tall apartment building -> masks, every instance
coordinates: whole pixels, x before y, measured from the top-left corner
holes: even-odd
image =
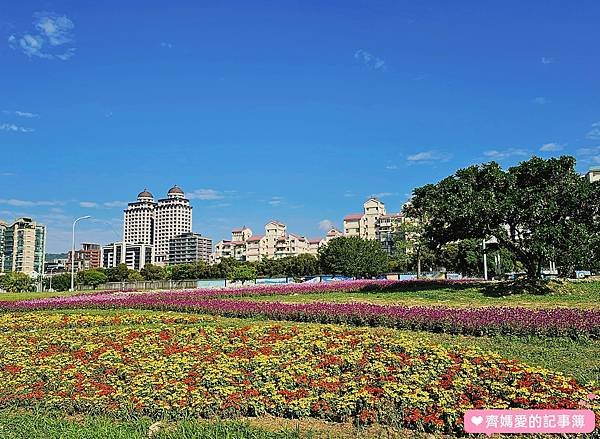
[[[167,192],[167,198],[160,199],[156,202],[153,196],[149,191],[145,190],[138,194],[137,201],[130,203],[124,211],[124,224],[123,243],[128,244],[140,244],[151,246],[152,262],[163,266],[168,262],[170,241],[173,237],[192,232],[192,208],[182,189],[175,185]]]
[[[168,263],[171,265],[189,263],[193,263],[199,261],[209,263],[212,250],[212,240],[197,233],[184,233],[186,234],[179,235],[170,239],[169,244],[169,254]]]
[[[323,246],[328,244],[332,239],[343,236],[342,232],[332,227],[328,232],[325,237],[321,238],[312,238],[308,240],[309,248],[309,253],[317,257],[319,248]]]
[[[260,261],[265,257],[271,259],[279,259],[289,256],[297,256],[301,254],[317,254],[319,246],[323,245],[336,236],[340,236],[341,232],[334,229],[324,238],[310,240],[303,236],[292,233],[287,233],[286,225],[278,221],[270,221],[265,226],[265,235],[253,235],[251,230],[245,227],[232,230],[232,240],[223,240],[216,244],[212,260],[216,263],[225,258],[232,258],[243,261]]]
[[[79,271],[84,270],[101,267],[101,247],[99,244],[89,243],[82,243],[82,248],[75,251],[74,258],[71,251],[68,252],[68,255],[66,267],[67,271],[71,271],[71,265],[75,263],[75,271]]]
[[[5,272],[22,272],[30,275],[41,274],[43,273],[45,258],[46,228],[43,224],[38,224],[31,219],[23,217],[16,220],[13,224],[9,225],[3,221],[0,225],[0,241],[3,245],[0,249],[0,253],[2,253],[2,266],[0,266],[0,271]]]
[[[9,224],[5,222],[0,220],[0,273],[2,273],[4,269],[4,256],[5,240],[5,236],[6,230]]]
[[[600,181],[600,166],[596,166],[598,167],[594,167],[590,168],[590,169],[586,175],[586,176],[590,182]]]
[[[387,215],[384,203],[375,198],[369,198],[363,205],[363,213],[352,214],[348,215],[344,218],[344,236],[357,236],[364,239],[379,240],[388,253],[392,251],[394,234],[397,230],[399,225],[404,221],[403,215],[399,213]]]

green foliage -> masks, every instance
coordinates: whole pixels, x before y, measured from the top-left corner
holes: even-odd
[[[163,280],[167,278],[167,273],[165,268],[155,265],[151,264],[147,264],[141,269],[140,273],[144,280],[150,281],[155,280]]]
[[[52,276],[52,281],[50,284],[50,278],[48,277],[44,279],[44,288],[48,290],[51,288],[55,291],[68,291],[70,288],[70,283],[71,277],[70,273],[64,273],[57,274]]]
[[[109,282],[124,282],[128,280],[129,274],[129,269],[126,264],[120,264],[115,267],[112,267],[105,270],[105,274],[107,275]]]
[[[333,239],[325,246],[319,249],[319,258],[321,267],[325,273],[348,276],[359,278],[369,278],[380,275],[386,272],[388,268],[388,257],[386,253],[379,242],[372,240],[367,240],[357,237],[339,237]]]
[[[82,285],[91,286],[94,290],[99,285],[107,282],[109,277],[105,274],[103,269],[89,269],[77,273],[77,283]],[[54,281],[53,286],[54,288]]]
[[[575,160],[571,157],[544,159],[534,157],[504,171],[496,162],[465,168],[435,184],[430,184],[414,190],[414,195],[405,213],[420,220],[424,228],[423,235],[428,242],[429,247],[438,249],[450,242],[468,239],[482,240],[494,236],[498,241],[500,247],[509,251],[524,267],[530,280],[539,278],[543,266],[553,259],[566,275],[577,266],[591,266],[593,249],[598,247],[600,205],[598,198],[600,185],[590,183],[575,170]]]
[[[278,276],[299,277],[318,274],[319,270],[319,265],[318,260],[315,256],[308,254],[300,254],[302,255],[285,257],[280,259],[273,259],[265,258],[257,264],[257,271],[260,276],[274,277]]]
[[[243,285],[247,281],[256,279],[257,275],[256,267],[248,264],[243,265],[239,265],[234,267],[230,270],[228,274],[227,279],[233,281],[241,281]]]
[[[35,281],[29,276],[25,273],[17,272],[9,272],[0,277],[0,287],[6,291],[14,293],[23,292],[28,292],[35,291]]]

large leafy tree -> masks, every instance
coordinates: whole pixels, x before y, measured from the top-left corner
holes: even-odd
[[[25,273],[17,272],[9,272],[4,275],[0,277],[0,285],[3,290],[10,292],[26,292],[35,291],[35,282],[30,276]]]
[[[242,285],[247,281],[256,279],[257,273],[256,269],[253,265],[247,264],[243,264],[232,267],[227,276],[227,279],[234,281],[241,281]]]
[[[599,192],[597,183],[592,184],[575,171],[575,160],[571,157],[565,156],[546,160],[535,157],[505,171],[495,162],[465,168],[435,184],[430,184],[416,189],[406,214],[422,219],[424,232],[432,245],[440,247],[450,242],[466,239],[486,239],[495,236],[500,247],[508,250],[523,266],[530,280],[539,279],[542,268],[550,260],[555,260],[562,270],[583,262],[583,255],[597,243],[599,210],[598,196]]]
[[[77,274],[77,280],[79,284],[87,285],[91,286],[95,290],[97,286],[107,282],[109,277],[100,269],[90,269],[82,271]]]
[[[366,240],[359,237],[339,237],[333,239],[325,246],[319,249],[319,258],[322,269],[325,273],[334,274],[338,274],[360,278],[370,278],[385,273],[388,267],[388,257],[386,252],[378,241],[370,240]]]
[[[165,268],[157,265],[147,264],[141,269],[140,273],[145,280],[149,281],[158,280],[162,280],[166,278],[167,274]]]

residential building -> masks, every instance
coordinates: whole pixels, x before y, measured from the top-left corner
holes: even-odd
[[[216,244],[214,253],[210,260],[217,263],[224,258],[234,258],[241,261],[259,261],[265,258],[276,259],[303,254],[316,254],[315,248],[315,244],[310,242],[306,237],[292,233],[287,233],[287,226],[279,221],[270,221],[265,226],[265,231],[264,235],[253,235],[252,230],[246,227],[232,230],[232,240],[223,240]],[[326,238],[319,238],[319,242],[323,241]],[[318,250],[318,243],[316,246]]]
[[[312,238],[308,240],[309,248],[309,253],[317,257],[319,248],[323,246],[328,244],[332,239],[343,236],[342,232],[332,227],[328,232],[325,237],[321,238]]]
[[[170,265],[178,264],[191,263],[201,261],[209,263],[212,250],[212,240],[197,233],[184,233],[186,234],[179,235],[170,239],[169,246],[169,257],[168,261]]]
[[[137,201],[128,203],[127,209],[124,210],[124,232],[123,239],[124,243],[153,245],[155,233],[155,215],[156,203],[152,194],[146,189],[138,194]]]
[[[4,264],[4,258],[5,238],[6,230],[8,227],[8,223],[5,222],[0,220],[0,273],[3,272]]]
[[[128,244],[140,244],[151,246],[152,256],[152,263],[163,265],[168,262],[171,239],[180,235],[192,232],[192,208],[182,189],[175,185],[168,192],[166,198],[155,201],[154,196],[146,189],[138,195],[137,201],[130,203],[124,211],[124,222],[123,243]]]
[[[78,271],[101,267],[101,247],[99,244],[89,243],[82,243],[82,248],[75,251],[74,264],[75,262],[75,271]],[[73,262],[72,252],[69,251],[66,265],[67,271],[71,271],[71,266]]]
[[[101,258],[103,268],[110,268],[118,266],[120,264],[126,264],[129,269],[140,271],[145,265],[153,263],[153,249],[151,245],[145,244],[136,244],[117,242],[119,243],[112,243],[102,247]]]
[[[600,166],[596,166],[591,168],[590,169],[586,175],[586,176],[590,182],[593,182],[600,181]]]
[[[347,215],[344,219],[344,236],[357,236],[365,239],[376,240],[380,241],[388,253],[392,252],[394,235],[400,225],[404,221],[404,217],[401,213],[391,214],[387,214],[384,203],[375,198],[369,198],[363,205],[363,213],[359,213]]]
[[[2,266],[0,266],[0,271],[5,272],[22,272],[30,275],[41,274],[43,273],[45,258],[46,226],[38,224],[30,218],[23,217],[16,220],[13,224],[9,225],[3,221],[0,225],[0,242],[2,242],[2,246],[0,250],[2,254]]]
[[[167,198],[159,200],[156,207],[156,226],[154,246],[154,259],[156,264],[163,264],[167,262],[169,254],[169,247],[170,239],[183,234],[192,232],[192,208],[182,189],[177,186],[175,186],[168,191]]]

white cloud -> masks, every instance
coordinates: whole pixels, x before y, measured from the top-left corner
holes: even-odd
[[[488,150],[483,153],[484,156],[493,160],[501,160],[516,156],[526,156],[529,154],[525,150],[512,148],[502,150]]]
[[[283,202],[284,198],[279,196],[273,196],[267,203],[271,205],[272,206],[280,206]]]
[[[356,195],[354,192],[350,191],[346,191],[344,194],[344,197],[348,198],[353,197]]]
[[[56,201],[32,201],[28,200],[10,199],[0,199],[0,204],[3,204],[18,207],[26,207],[49,206],[53,206],[66,204],[64,202]]]
[[[125,201],[111,201],[109,202],[104,202],[103,205],[104,207],[109,208],[119,208],[126,207],[128,203]]]
[[[595,147],[591,147],[581,148],[577,150],[577,154],[579,159],[583,162],[587,164],[600,164],[600,145]]]
[[[19,111],[17,110],[13,111],[3,110],[3,114],[16,116],[28,118],[34,118],[39,117],[39,115],[34,113],[28,112]]]
[[[335,224],[330,220],[328,219],[324,219],[319,222],[319,229],[323,231],[327,232],[332,229],[335,228]]]
[[[354,53],[354,58],[363,62],[367,67],[377,70],[385,71],[387,70],[387,66],[384,60],[381,59],[364,50],[360,49]]]
[[[22,132],[24,133],[36,131],[32,128],[24,127],[9,123],[1,123],[0,126],[0,131],[15,132]]]
[[[84,201],[83,201],[79,203],[80,207],[87,208],[94,208],[98,207],[98,204],[94,202]]]
[[[533,102],[534,103],[540,105],[544,105],[550,102],[549,101],[546,97],[539,96],[541,97],[536,97],[532,100]]]
[[[398,166],[394,164],[390,164],[386,165],[385,169],[390,170],[394,170],[398,169]]]
[[[396,194],[398,193],[386,192],[382,192],[378,193],[372,194],[368,197],[381,198],[398,195]]]
[[[193,191],[186,194],[187,198],[191,200],[192,199],[207,200],[215,200],[225,198],[222,192],[212,189],[198,189]]]
[[[16,175],[15,174],[11,172],[0,172],[0,176],[4,177],[8,177]]]
[[[541,63],[545,65],[549,64],[554,63],[554,58],[548,57],[541,57]]]
[[[75,53],[75,48],[72,46],[74,38],[73,34],[74,24],[71,20],[64,15],[60,15],[50,12],[38,12],[33,15],[34,19],[33,24],[36,31],[25,33],[19,37],[11,34],[8,39],[9,46],[15,50],[19,50],[29,57],[37,57],[45,59],[55,59],[66,60],[72,57]]]
[[[586,134],[586,138],[596,140],[596,139],[600,139],[600,121],[596,122],[591,125],[591,130]]]
[[[429,150],[416,153],[408,156],[407,161],[411,163],[421,164],[425,164],[437,162],[445,162],[449,160],[452,156],[449,154],[438,151],[433,150]]]
[[[561,144],[555,143],[547,143],[543,145],[538,149],[542,152],[555,152],[560,151],[565,147]]]
[[[160,45],[162,48],[166,48],[171,49],[173,46],[173,44],[168,42],[161,42]]]

